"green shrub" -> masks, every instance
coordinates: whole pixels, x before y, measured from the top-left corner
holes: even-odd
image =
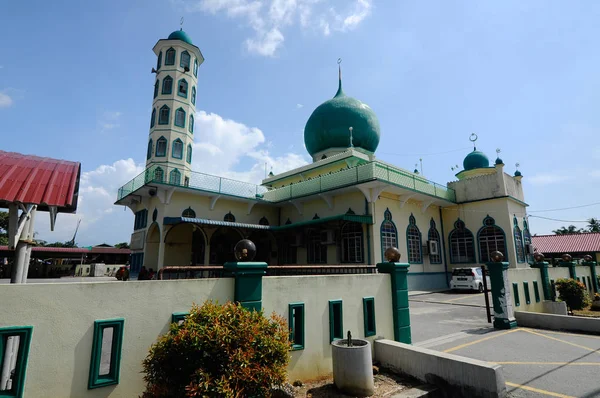
[[[585,308],[590,305],[590,300],[585,287],[584,284],[573,279],[558,279],[556,282],[556,287],[559,293],[559,299],[565,302],[571,310],[579,310]]]
[[[236,304],[228,303],[221,305],[206,301],[202,306],[193,305],[189,315],[181,325],[172,324],[169,332],[161,337],[150,349],[149,356],[142,362],[147,386],[142,398],[209,397],[269,397],[273,386],[285,383],[290,347],[287,323],[284,319],[274,314],[269,318],[264,317],[262,312],[249,311]]]

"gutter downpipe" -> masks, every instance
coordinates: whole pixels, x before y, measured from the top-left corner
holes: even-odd
[[[444,262],[445,274],[446,284],[448,288],[450,287],[449,283],[448,274],[447,261],[447,257],[445,247],[445,237],[443,220],[442,213],[442,208],[440,205],[439,210],[440,223],[441,231],[441,237]]]
[[[372,225],[374,225],[374,221],[373,219],[373,224],[367,226],[366,230],[367,250],[367,256],[368,260],[367,264],[372,264],[371,257],[371,248],[370,229]],[[365,211],[366,215],[369,215],[369,204],[367,200],[365,198]]]

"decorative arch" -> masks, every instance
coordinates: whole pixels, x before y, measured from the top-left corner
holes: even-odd
[[[185,128],[186,111],[181,107],[176,110],[174,125],[180,127]]]
[[[159,79],[158,79],[155,81],[154,90],[153,98],[156,98],[158,96],[160,83],[159,84]]]
[[[519,227],[517,218],[514,215],[513,222],[514,226],[513,227],[513,235],[514,239],[517,258],[517,263],[525,263],[526,259],[525,256],[525,252],[523,235]]]
[[[408,260],[410,264],[423,264],[422,246],[422,240],[420,231],[416,224],[416,220],[412,212],[409,218],[409,224],[407,227],[406,234],[408,254]]]
[[[430,221],[430,227],[428,233],[428,242],[437,242],[436,246],[437,246],[438,250],[436,254],[429,253],[429,259],[431,264],[442,264],[442,259],[441,240],[439,232],[437,230],[435,221],[434,221],[433,216]]]
[[[160,109],[159,113],[158,124],[161,125],[168,125],[170,121],[170,109],[167,105],[163,105]]]
[[[189,119],[189,124],[188,128],[189,132],[193,134],[194,132],[194,118],[193,114],[190,114]]]
[[[194,67],[193,72],[195,77],[197,77],[198,70],[198,66],[199,66],[197,58],[194,58]]]
[[[225,262],[236,261],[234,255],[234,248],[238,241],[244,238],[244,236],[240,231],[235,228],[227,227],[219,227],[212,235],[210,239],[210,258],[209,263],[212,265],[223,265]]]
[[[196,87],[194,86],[192,86],[192,94],[191,101],[194,106],[196,102]]]
[[[363,253],[363,228],[361,223],[355,222],[346,222],[341,229],[341,244],[342,254],[341,259],[342,263],[362,263],[364,258]]]
[[[196,214],[194,210],[190,207],[186,208],[188,209],[183,210],[181,217],[186,218],[196,218]]]
[[[177,169],[173,169],[169,174],[169,184],[174,185],[181,185],[181,174],[179,170]]]
[[[156,108],[153,108],[151,115],[151,119],[150,128],[153,128],[155,126],[156,116]]]
[[[151,138],[148,143],[147,154],[147,159],[150,159],[152,157],[153,149],[153,142]]]
[[[454,229],[449,233],[450,256],[450,262],[454,264],[468,263],[472,263],[476,262],[474,240],[473,234],[470,230],[466,228],[464,221],[459,218],[454,224]]]
[[[186,50],[182,52],[180,58],[180,67],[185,68],[187,67],[189,71],[191,58],[189,52]]]
[[[483,225],[478,232],[477,237],[479,248],[480,263],[491,262],[491,253],[495,251],[499,251],[503,254],[505,259],[508,259],[506,248],[506,237],[504,231],[495,223],[495,219],[488,215],[483,219]]]
[[[155,69],[159,70],[161,68],[162,64],[162,51],[160,51],[157,59],[157,68]]]
[[[184,98],[187,98],[188,94],[188,83],[186,79],[184,78],[183,78],[178,81],[178,91],[177,95]]]
[[[192,145],[190,144],[187,145],[186,162],[191,164],[192,158]]]
[[[227,222],[235,222],[236,220],[235,216],[229,211],[224,217],[224,221]]]
[[[146,234],[145,247],[144,266],[149,269],[157,270],[158,266],[158,261],[159,247],[161,238],[161,234],[160,225],[154,221],[149,227]]]
[[[173,141],[172,148],[172,157],[176,159],[182,159],[183,157],[183,143],[181,139],[178,138]]]
[[[392,220],[392,214],[388,207],[384,213],[384,220],[380,227],[380,233],[382,261],[384,261],[384,254],[386,249],[390,247],[394,247],[398,248],[398,238],[397,229],[394,222]]]
[[[268,220],[264,215],[259,221],[259,225],[269,226],[270,225]]]
[[[206,245],[208,240],[205,232],[199,224],[182,222],[171,227],[166,233],[164,241],[165,243],[165,263],[172,265],[204,265]]]
[[[525,248],[529,247],[532,243],[531,235],[528,227],[528,223],[526,218],[523,218],[523,223],[524,227],[523,232],[523,242],[525,246]],[[527,262],[532,263],[533,261],[533,254],[527,254]]]
[[[163,80],[162,86],[162,90],[161,94],[166,95],[168,95],[172,94],[173,83],[173,79],[171,76],[167,75]]]
[[[164,172],[162,168],[160,167],[156,167],[153,174],[153,181],[156,182],[162,183],[164,180]]]
[[[156,151],[155,156],[158,157],[164,157],[166,156],[168,143],[167,139],[163,136],[162,136],[157,140],[156,147]]]
[[[171,47],[166,51],[165,58],[165,65],[174,65],[175,63],[175,59],[176,53],[175,49]]]

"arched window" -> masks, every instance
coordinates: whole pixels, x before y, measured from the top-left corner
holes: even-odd
[[[166,125],[170,123],[170,111],[169,106],[165,105],[160,108],[158,123],[160,125]]]
[[[525,247],[526,250],[532,243],[531,235],[528,227],[528,223],[525,217],[523,220],[524,229],[523,230],[523,240]],[[531,254],[527,254],[527,262],[532,263],[533,261],[533,255]]]
[[[192,88],[192,94],[191,101],[194,106],[196,102],[196,89],[194,85]]]
[[[162,168],[161,167],[157,167],[154,171],[153,181],[162,183],[164,179],[164,173]]]
[[[175,119],[175,126],[185,128],[185,126],[186,112],[182,109],[184,108],[179,108],[176,110]]]
[[[342,258],[342,263],[363,263],[363,231],[362,224],[355,222],[348,222],[341,228]]]
[[[191,164],[192,158],[192,148],[191,144],[189,144],[187,145],[186,162]]]
[[[148,143],[147,154],[147,159],[150,159],[152,155],[153,147],[153,142],[151,138]]]
[[[191,114],[189,118],[189,124],[188,128],[189,132],[193,133],[194,131],[194,116]]]
[[[180,79],[178,83],[178,96],[182,97],[187,98],[188,92],[188,84],[186,80],[184,79]]]
[[[165,65],[174,65],[175,61],[176,52],[175,49],[171,48],[169,48],[166,52],[165,61]]]
[[[492,252],[499,251],[503,254],[505,259],[507,259],[505,234],[503,230],[495,224],[495,220],[488,215],[483,222],[483,226],[478,233],[478,237],[480,260],[482,262],[488,262],[492,261],[490,256]]]
[[[228,212],[224,217],[224,221],[227,222],[235,222],[236,220],[235,216],[230,212]]]
[[[454,224],[454,230],[451,231],[449,235],[450,253],[450,262],[455,264],[466,263],[475,263],[475,251],[473,234],[470,230],[466,228],[464,221],[458,219]]]
[[[167,139],[161,136],[157,141],[156,147],[156,151],[155,156],[158,157],[164,157],[166,156],[167,148]]]
[[[178,159],[182,159],[183,157],[183,142],[178,138],[173,142],[172,149],[172,157]]]
[[[434,222],[433,216],[430,221],[430,228],[428,232],[428,242],[436,242],[435,244],[429,243],[429,247],[430,251],[429,254],[429,259],[431,264],[442,264],[441,247],[441,242],[440,235],[437,230],[435,220]],[[437,247],[437,254],[434,254],[433,247]]]
[[[421,235],[420,231],[416,225],[415,217],[411,214],[409,218],[409,224],[407,228],[406,236],[407,240],[408,256],[409,263],[414,264],[420,264],[423,262],[421,242]]]
[[[162,90],[162,94],[172,94],[173,79],[169,76],[167,76],[163,79]]]
[[[314,229],[309,232],[308,236],[307,249],[307,259],[309,264],[327,264],[327,246],[322,244],[321,243],[321,235],[319,230]]]
[[[381,225],[380,230],[381,243],[382,261],[385,261],[384,254],[386,249],[390,247],[398,247],[397,230],[395,225],[392,220],[392,215],[388,208],[384,213],[384,220]]]
[[[155,124],[156,114],[156,108],[153,108],[151,115],[151,121],[150,128],[153,128]]]
[[[155,69],[159,70],[161,68],[162,64],[162,51],[160,51],[157,60],[157,68]]]
[[[515,215],[513,221],[514,226],[513,228],[513,232],[517,257],[517,263],[525,263],[525,251],[523,241],[523,236],[521,230],[518,225],[518,221]]]
[[[183,211],[181,217],[188,218],[196,218],[196,214],[194,210],[190,207],[189,207]]]
[[[169,175],[169,184],[174,185],[180,185],[181,177],[181,173],[176,169],[175,169],[171,171]]]
[[[184,51],[181,53],[180,62],[180,67],[185,68],[187,67],[189,71],[190,65],[190,55],[188,51]]]
[[[154,90],[154,94],[153,98],[156,98],[158,96],[159,88],[159,83],[160,85],[158,78],[155,83]]]
[[[259,225],[269,226],[269,222],[267,218],[263,216],[259,221]]]
[[[197,77],[198,69],[198,61],[195,57],[194,62],[194,67],[193,72],[195,77]]]

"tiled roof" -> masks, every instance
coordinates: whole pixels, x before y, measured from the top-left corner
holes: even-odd
[[[36,204],[40,210],[46,210],[51,206],[56,206],[58,212],[75,212],[77,205],[80,171],[80,163],[9,152],[0,151],[0,207],[7,207],[10,203],[27,204]]]
[[[93,247],[90,249],[89,247],[77,248],[55,247],[49,247],[37,246],[32,248],[32,251],[36,252],[57,253],[65,253],[100,254],[123,254],[127,255],[131,253],[131,249],[105,248],[99,248]],[[8,251],[8,246],[0,246],[0,252],[4,251]]]
[[[555,253],[561,254],[568,253],[595,252],[600,252],[600,233],[583,233],[579,234],[557,235],[550,235],[532,236],[532,243],[536,251],[540,252],[544,254]]]

